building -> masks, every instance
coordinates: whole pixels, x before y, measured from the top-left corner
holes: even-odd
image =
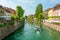
[[[4,14],[4,9],[2,5],[0,5],[0,16],[3,16]]]
[[[49,8],[43,12],[44,13],[43,16],[46,20],[50,15],[51,17],[51,13],[48,12],[53,8]]]
[[[7,20],[11,20],[11,17],[16,14],[16,11],[10,8],[6,8],[5,6],[4,10],[5,8],[4,15],[8,17],[8,18],[5,19]]]
[[[6,7],[3,7],[1,4],[0,7],[0,20],[11,20],[11,16],[14,15],[16,15],[16,11],[14,9]]]
[[[56,5],[53,9],[53,16],[54,16],[58,17],[53,19],[55,20],[59,20],[60,18],[58,18],[60,15],[60,4],[56,4]]]
[[[58,5],[55,5],[55,7],[47,9],[48,11],[48,18],[49,16],[48,20],[53,21],[51,22],[55,21],[53,22],[58,21],[60,20],[59,16],[60,18],[60,4],[56,4]]]
[[[51,7],[48,11],[48,16],[49,18],[47,19],[52,20],[52,18],[51,18],[53,15],[53,9]]]

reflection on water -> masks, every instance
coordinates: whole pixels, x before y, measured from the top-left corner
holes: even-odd
[[[41,31],[35,31],[34,28],[35,26],[39,26],[34,24],[25,23],[24,28],[22,25],[22,28],[20,28],[13,33],[8,36],[2,40],[60,40],[60,33],[56,31],[46,27],[44,25],[43,30],[44,31],[39,30]]]
[[[35,33],[39,34],[41,32],[38,31]]]

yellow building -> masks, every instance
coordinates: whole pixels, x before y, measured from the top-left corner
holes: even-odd
[[[48,17],[52,17],[53,15],[53,9],[50,9],[48,12]],[[52,18],[47,18],[50,20],[52,20]]]
[[[46,10],[49,18],[48,17],[48,20],[52,20],[53,19],[49,17],[52,17],[53,15],[53,8],[49,8]]]

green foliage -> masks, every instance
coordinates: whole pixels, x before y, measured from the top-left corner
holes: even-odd
[[[15,22],[13,21],[8,23],[11,25],[14,25]]]
[[[36,11],[35,15],[38,21],[40,21],[40,27],[42,25],[43,19],[44,18],[43,15],[43,8],[42,4],[38,4],[37,8],[36,6]]]
[[[16,19],[13,17],[11,17],[11,20],[14,21]]]
[[[33,21],[33,15],[29,15],[27,19],[28,21],[28,22],[32,23]]]
[[[26,19],[23,17],[21,17],[20,20],[23,21]]]
[[[60,16],[50,16],[52,17],[47,17],[50,18],[60,18]]]
[[[23,16],[24,12],[24,11],[21,6],[17,6],[16,9],[17,7],[17,13],[19,17],[19,18]]]
[[[27,18],[27,16],[24,17]]]
[[[42,4],[40,4],[36,7],[36,11],[35,15],[37,19],[41,19],[42,17],[43,8],[42,10]]]
[[[2,23],[0,23],[0,27],[4,27],[5,25]]]
[[[2,10],[0,13],[4,13]]]

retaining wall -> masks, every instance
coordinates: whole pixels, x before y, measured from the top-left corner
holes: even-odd
[[[24,25],[24,22],[20,21],[16,23],[14,24],[16,25],[13,25],[5,27],[0,27],[0,40],[4,38],[8,35],[13,32],[17,29],[23,25]]]

